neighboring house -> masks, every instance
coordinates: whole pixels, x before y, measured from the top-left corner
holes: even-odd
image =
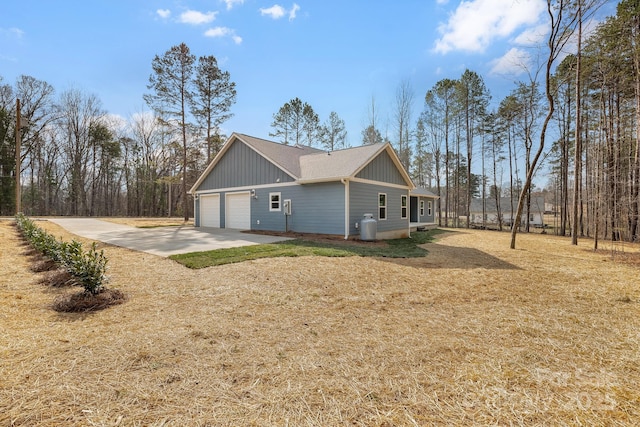
[[[346,239],[360,236],[359,224],[364,214],[371,213],[377,222],[377,239],[407,236],[415,228],[434,226],[434,200],[438,197],[427,191],[416,189],[390,144],[376,144],[330,152],[304,146],[285,145],[241,134],[234,133],[189,191],[194,197],[195,226],[227,228],[260,231],[287,231],[339,235]]]
[[[498,211],[495,198],[489,198],[485,199],[475,198],[471,200],[470,213],[470,221],[472,225],[498,225]],[[531,200],[529,216],[529,224],[533,226],[542,226],[544,223],[544,212],[545,206],[544,197],[538,196],[532,196]],[[511,205],[515,211],[518,205],[518,200],[514,199],[512,204],[510,198],[499,198],[501,216],[503,225],[508,226],[512,225],[512,219],[515,215],[514,211],[512,214]],[[524,225],[527,219],[526,205],[525,204],[520,222]],[[483,222],[483,211],[485,216]]]

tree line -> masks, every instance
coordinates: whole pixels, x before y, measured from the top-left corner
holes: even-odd
[[[214,56],[195,57],[184,42],[153,58],[147,94],[143,97],[152,111],[133,114],[128,120],[108,115],[97,96],[75,89],[69,89],[56,96],[50,83],[28,76],[20,76],[14,86],[0,82],[0,215],[15,214],[15,155],[16,99],[21,100],[22,136],[20,156],[21,198],[22,211],[30,215],[139,216],[192,215],[192,205],[186,192],[226,140],[219,127],[232,116],[230,109],[235,102],[236,90],[228,72],[220,69]]]
[[[383,132],[376,100],[371,98],[367,123],[362,132],[362,144],[390,142],[417,186],[432,189],[440,198],[437,208],[439,225],[469,227],[471,199],[491,200],[497,208],[497,225],[529,231],[532,195],[535,191],[545,196],[546,208],[551,211],[555,234],[572,236],[575,244],[578,237],[603,238],[632,241],[638,238],[640,203],[640,46],[640,3],[636,0],[624,0],[617,5],[616,15],[608,18],[583,40],[582,25],[604,2],[595,0],[573,2],[548,0],[549,31],[546,41],[547,59],[536,69],[528,70],[528,80],[518,81],[508,95],[494,103],[481,75],[467,68],[458,79],[444,78],[425,92],[423,109],[414,115],[411,109],[415,93],[406,81],[398,86],[392,108],[390,128]],[[317,117],[310,106],[296,98],[283,106],[274,118],[272,135],[287,141],[311,143],[309,128],[317,126]],[[534,188],[533,177],[542,178],[539,171],[544,171],[548,180],[544,188]],[[294,125],[284,126],[291,110],[296,111]]]
[[[502,213],[521,212],[527,230],[532,193],[543,192],[554,217],[555,232],[561,235],[601,237],[617,240],[637,239],[640,189],[640,103],[639,2],[630,0],[619,2],[616,15],[605,20],[583,40],[580,24],[598,8],[597,0],[549,1],[548,58],[523,81],[517,82],[505,98],[493,101],[481,75],[468,69],[457,78],[442,78],[424,93],[422,110],[412,111],[416,95],[408,82],[400,82],[390,105],[384,106],[392,112],[385,129],[379,117],[380,107],[372,96],[360,143],[390,142],[416,184],[438,193],[437,216],[440,225],[468,227],[472,199],[494,200],[500,228],[507,225]],[[0,83],[0,215],[13,214],[15,98],[23,102],[22,203],[27,214],[92,215],[190,215],[192,206],[185,193],[226,141],[219,128],[231,115],[236,90],[228,72],[220,70],[214,56],[195,58],[183,43],[154,58],[145,100],[152,111],[135,114],[124,121],[108,116],[97,97],[71,88],[56,97],[49,83],[22,75],[14,86]],[[345,123],[334,110],[324,122],[308,103],[294,97],[273,114],[271,136],[283,143],[313,145],[330,151],[348,147]],[[548,181],[544,189],[533,187],[532,178],[544,170]],[[579,41],[572,54],[566,55],[571,40]]]

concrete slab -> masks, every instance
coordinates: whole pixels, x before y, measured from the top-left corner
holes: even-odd
[[[46,218],[50,221],[57,224],[76,235],[114,245],[165,257],[176,254],[271,243],[288,240],[286,237],[262,235],[245,233],[238,230],[205,228],[196,228],[192,226],[145,228],[138,228],[92,218]]]

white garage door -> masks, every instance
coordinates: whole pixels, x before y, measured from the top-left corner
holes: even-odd
[[[211,227],[220,228],[220,196],[216,194],[217,195],[204,195],[200,197],[200,227]]]
[[[251,224],[250,209],[250,194],[248,193],[230,194],[226,194],[226,219],[225,224],[226,228],[247,230],[250,229]]]

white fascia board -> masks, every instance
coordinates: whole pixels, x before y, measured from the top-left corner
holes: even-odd
[[[235,187],[221,188],[211,189],[200,191],[196,191],[195,194],[204,195],[209,194],[213,194],[225,192],[238,192],[249,191],[253,189],[273,188],[284,187],[299,185],[298,183],[294,182],[290,182],[286,183],[265,184],[250,186]]]
[[[358,178],[351,178],[350,181],[380,186],[395,188],[405,189],[409,191],[411,190],[411,187],[410,187],[406,185],[395,184],[386,182],[370,180],[366,179]]]

